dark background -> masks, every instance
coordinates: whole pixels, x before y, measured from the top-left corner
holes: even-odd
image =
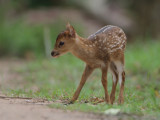
[[[65,29],[65,25],[68,21],[75,27],[78,33],[84,37],[86,37],[93,33],[102,27],[109,24],[120,26],[124,30],[127,35],[128,39],[128,43],[139,41],[158,40],[160,36],[159,32],[160,28],[160,1],[158,0],[95,0],[40,0],[0,0],[0,56],[16,56],[25,58],[29,58],[42,57],[49,54],[49,52],[53,47],[54,42],[59,32]]]

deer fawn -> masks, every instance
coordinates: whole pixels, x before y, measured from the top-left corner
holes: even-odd
[[[120,85],[120,89],[118,103],[121,104],[125,101],[123,95],[125,79],[124,64],[124,52],[126,44],[126,36],[122,29],[118,27],[109,25],[102,28],[95,33],[91,35],[87,38],[83,38],[78,35],[72,26],[68,23],[66,27],[66,30],[60,33],[57,38],[56,41],[54,49],[51,53],[52,57],[57,57],[65,53],[70,52],[77,57],[82,60],[86,63],[86,66],[84,71],[80,82],[78,87],[71,100],[70,103],[73,103],[78,97],[82,88],[84,85],[87,79],[93,71],[96,68],[100,68],[102,72],[102,76],[101,81],[104,88],[105,94],[105,99],[106,103],[110,104],[111,103],[112,105],[115,99],[115,95],[117,83],[119,80]],[[107,85],[107,73],[109,70],[112,74],[113,83],[112,84],[112,90],[110,95],[108,94]]]

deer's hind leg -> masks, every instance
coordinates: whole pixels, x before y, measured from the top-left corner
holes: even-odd
[[[124,52],[122,51],[118,51],[114,53],[111,58],[110,68],[113,76],[113,86],[112,91],[110,97],[112,101],[111,103],[114,102],[115,96],[115,92],[117,83],[119,80],[120,86],[120,90],[119,94],[118,103],[121,104],[124,102],[124,98],[123,94],[124,90],[125,77],[124,66]],[[114,80],[115,79],[117,80]]]
[[[108,93],[107,86],[107,73],[108,69],[108,65],[107,63],[106,67],[101,69],[102,71],[102,77],[101,81],[105,92],[105,99],[106,103],[110,104],[110,97]]]
[[[112,61],[110,64],[110,69],[112,76],[112,82],[113,80],[112,85],[112,90],[110,96],[110,100],[112,105],[114,103],[115,99],[116,88],[118,80],[118,76],[117,69],[114,63]]]
[[[121,73],[122,81],[120,84],[120,90],[118,102],[120,104],[124,103],[124,97],[123,92],[124,94],[124,90],[125,76],[125,72],[124,71]]]
[[[124,67],[123,61],[117,61],[115,62],[114,62],[117,68],[118,78],[118,79],[120,86],[120,90],[119,94],[118,103],[121,104],[124,102],[124,98],[123,94],[124,90],[125,76]]]

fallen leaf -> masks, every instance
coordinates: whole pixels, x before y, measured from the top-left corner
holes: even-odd
[[[94,97],[89,100],[95,104],[99,103],[104,102],[104,99],[96,97]]]
[[[160,94],[158,90],[155,90],[155,96],[159,98],[160,98]]]

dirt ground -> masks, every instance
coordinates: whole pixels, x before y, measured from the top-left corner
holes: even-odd
[[[7,98],[0,96],[0,104],[1,108],[0,111],[1,120],[23,120],[21,119],[26,120],[65,120],[63,119],[68,120],[98,120],[100,119],[96,116],[92,114],[87,114],[79,112],[73,112],[60,110],[56,109],[52,109],[46,106],[47,104],[51,104],[49,102],[41,101],[35,101],[31,99],[25,99],[11,98]]]
[[[157,120],[155,119],[151,119],[147,117],[128,114],[121,114],[123,113],[114,116],[110,115],[90,113],[87,113],[75,111],[71,111],[67,110],[68,111],[57,109],[49,108],[47,105],[54,103],[52,101],[48,101],[41,99],[24,98],[8,97],[2,94],[0,94],[0,120],[41,120],[82,120]]]
[[[0,120],[48,120],[96,120],[157,120],[155,119],[151,119],[145,116],[141,116],[124,114],[122,113],[114,116],[102,114],[88,113],[74,111],[55,109],[48,107],[49,104],[53,104],[54,103],[53,101],[49,101],[42,99],[30,98],[26,98],[10,97],[6,96],[0,92]],[[21,76],[13,72],[12,73],[12,68],[14,68],[20,65],[22,66],[24,65],[24,61],[19,60],[15,59],[8,60],[4,59],[0,59],[0,90],[5,88],[9,88],[13,89],[17,87],[17,82],[19,87],[23,87],[23,82]],[[15,84],[15,81],[13,81],[13,78],[15,78],[18,80]]]
[[[95,115],[91,114],[89,114],[78,112],[73,112],[60,110],[56,109],[52,109],[48,107],[47,106],[47,105],[53,103],[51,102],[41,100],[31,99],[25,98],[27,99],[19,98],[13,98],[5,97],[5,96],[1,94],[0,97],[0,107],[1,105],[0,112],[1,120],[38,120],[75,120],[99,120],[99,117]],[[116,118],[115,120],[117,120]]]

